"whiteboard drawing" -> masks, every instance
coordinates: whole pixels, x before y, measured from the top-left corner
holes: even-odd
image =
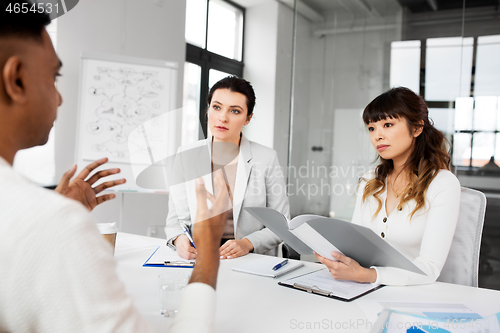
[[[119,62],[95,59],[83,59],[82,68],[82,85],[80,90],[81,108],[79,148],[81,157],[85,160],[95,160],[104,156],[108,157],[110,162],[125,163],[130,163],[130,153],[147,156],[147,151],[136,151],[132,148],[129,154],[128,136],[133,130],[148,120],[153,119],[173,109],[175,98],[175,80],[177,73],[175,68],[164,66],[152,66],[133,63]],[[159,138],[163,136],[161,132],[165,130],[165,126],[158,126],[158,133],[154,134]],[[137,150],[144,149],[139,144]],[[175,131],[175,124],[172,125]]]

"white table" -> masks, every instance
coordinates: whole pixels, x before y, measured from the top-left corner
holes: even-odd
[[[352,302],[344,302],[280,286],[276,283],[307,272],[317,270],[321,265],[305,261],[305,266],[280,278],[274,279],[231,271],[232,267],[256,258],[260,255],[250,254],[240,258],[221,261],[217,287],[217,302],[216,331],[221,333],[292,332],[369,332],[371,327],[365,314],[358,305],[362,300],[374,300],[416,302],[463,303],[479,313],[489,315],[500,312],[500,291],[468,287],[437,282],[430,285],[403,287],[384,287]],[[128,293],[134,298],[136,307],[158,332],[167,332],[172,319],[161,317],[159,309],[159,296],[157,276],[167,269],[190,269],[183,268],[141,267],[158,245],[164,244],[165,240],[121,233],[117,237],[115,256],[117,263],[117,273],[125,285]]]

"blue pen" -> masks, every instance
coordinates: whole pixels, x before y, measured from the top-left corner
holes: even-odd
[[[182,224],[181,226],[182,226],[185,236],[186,235],[190,242],[194,249],[195,248],[196,250],[196,247],[194,243],[194,241],[186,226]]]
[[[272,270],[277,270],[284,266],[288,263],[288,259],[285,259],[285,260],[279,263],[272,268]]]

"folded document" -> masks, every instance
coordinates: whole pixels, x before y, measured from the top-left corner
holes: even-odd
[[[300,215],[289,221],[279,212],[273,209],[264,207],[247,207],[247,211],[294,249],[301,254],[311,254],[312,250],[324,257],[333,260],[332,251],[336,251],[354,259],[363,267],[379,266],[400,268],[420,274],[424,274],[417,266],[370,229],[365,227],[341,220],[312,215]]]

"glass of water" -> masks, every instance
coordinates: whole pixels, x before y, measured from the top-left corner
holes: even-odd
[[[191,274],[190,270],[178,269],[169,270],[159,275],[159,295],[161,314],[166,317],[174,317],[178,310],[183,291],[187,285]]]

